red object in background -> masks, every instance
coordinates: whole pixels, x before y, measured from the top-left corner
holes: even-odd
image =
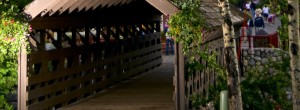
[[[279,43],[278,32],[275,32],[275,33],[268,35],[261,35],[253,36],[249,36],[249,38],[253,38],[253,42],[252,40],[253,43],[252,43],[255,48],[265,47],[270,48],[272,47],[277,48],[279,47]],[[250,49],[250,44],[249,47]],[[262,43],[263,41],[263,45]]]
[[[246,13],[244,10],[244,19],[242,29],[242,36],[240,36],[239,41],[237,53],[238,61],[240,61],[241,54],[240,56],[241,52],[241,47],[242,39],[247,36],[243,34],[246,32],[244,31],[246,31],[244,27],[247,27],[247,18],[246,20],[247,16],[246,18]]]
[[[270,44],[275,47],[278,48],[279,46],[278,33],[277,32],[273,34],[268,37],[269,39],[269,44]]]

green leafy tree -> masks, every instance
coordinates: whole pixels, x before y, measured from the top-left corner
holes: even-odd
[[[299,79],[298,81],[300,72],[299,71],[300,67],[299,62],[300,64],[299,54],[300,54],[298,50],[300,45],[299,38],[299,10],[299,2],[300,0],[275,0],[277,1],[270,2],[270,3],[272,7],[271,9],[278,15],[279,15],[281,22],[282,25],[279,29],[279,33],[281,41],[283,45],[282,48],[290,52],[291,61],[290,62],[290,72],[292,84],[293,96],[293,109],[296,110],[300,108],[299,106],[300,106],[298,102],[296,101],[300,99],[300,92],[298,87],[300,84]]]
[[[14,88],[16,88],[17,84],[17,70],[18,64],[17,60],[18,56],[17,56],[21,45],[25,43],[26,43],[25,35],[27,30],[28,25],[27,25],[26,21],[26,17],[24,13],[23,14],[21,9],[30,1],[26,0],[20,0],[22,1],[13,0],[3,0],[5,1],[0,1],[0,109],[3,109],[8,110],[13,109],[12,105],[11,105],[7,102],[8,94],[12,94],[16,92]]]
[[[243,109],[274,109],[279,108],[290,109],[291,105],[290,100],[287,99],[286,88],[290,88],[290,78],[288,72],[285,72],[289,70],[288,65],[290,64],[286,62],[272,62],[265,66],[262,70],[258,70],[254,68],[249,68],[248,71],[249,76],[245,80],[241,82],[241,90],[243,94]],[[177,3],[177,4],[183,12],[180,12],[172,17],[171,16],[170,22],[170,26],[172,34],[176,37],[177,41],[185,45],[184,51],[186,55],[190,55],[189,59],[196,59],[192,57],[197,54],[206,59],[214,58],[212,56],[216,54],[208,55],[202,50],[203,54],[200,54],[191,48],[196,46],[192,44],[201,45],[203,44],[193,42],[201,42],[201,37],[194,35],[197,30],[205,28],[205,29],[209,29],[209,27],[193,25],[188,24],[193,24],[189,18],[194,18],[189,15],[197,15],[199,14],[190,14],[191,9],[187,9],[192,7],[194,9],[196,7],[189,6],[195,3],[190,4],[186,1],[187,2]],[[193,107],[204,106],[209,102],[214,102],[216,108],[218,108],[219,94],[221,90],[227,89],[227,82],[226,75],[224,75],[224,68],[219,67],[216,63],[212,63],[216,60],[207,60],[210,67],[218,67],[218,69],[219,75],[224,77],[217,77],[217,86],[210,86],[209,91],[208,97],[199,94],[195,94],[190,97]],[[200,70],[204,68],[200,63],[195,60],[189,60],[186,66],[188,68],[187,77],[195,71]],[[273,67],[275,72],[273,75],[269,74],[269,67]],[[199,28],[191,28],[188,26],[194,26]],[[194,13],[199,13],[195,9]],[[196,31],[192,31],[193,29],[197,29]],[[203,20],[201,18],[198,22]],[[200,35],[203,33],[197,33]],[[193,0],[189,2],[194,2]],[[200,17],[203,15],[198,15]],[[285,30],[285,35],[287,32]],[[288,61],[287,59],[283,61]],[[199,25],[203,23],[199,23]],[[273,89],[273,87],[277,87]]]
[[[202,32],[203,30],[207,30],[207,31],[212,27],[208,27],[205,22],[204,17],[200,10],[201,1],[197,0],[179,0],[177,1],[173,1],[173,2],[180,10],[180,12],[176,13],[177,14],[171,16],[169,20],[169,24],[170,34],[175,37],[176,41],[177,42],[183,45],[183,52],[185,56],[187,61],[186,60],[185,69],[187,70],[185,74],[186,80],[194,73],[197,71],[202,70],[206,67],[198,61],[200,57],[203,61],[207,62],[207,67],[211,69],[212,69],[218,73],[218,76],[223,78],[226,77],[225,73],[224,68],[217,64],[216,61],[216,53],[212,52],[208,52],[206,47],[205,46],[202,41]],[[196,93],[189,97],[192,103],[192,107],[206,106],[207,102],[208,99],[205,98],[207,94],[202,94]]]
[[[288,99],[288,95],[287,92],[291,92],[291,81],[290,74],[286,71],[289,71],[289,58],[284,58],[282,59],[284,60],[275,62],[270,59],[268,64],[264,65],[263,68],[256,66],[251,67],[246,70],[247,74],[247,77],[241,82],[241,86],[243,101],[243,105],[244,109],[251,110],[272,110],[281,108],[282,109],[286,110],[291,109],[291,101],[292,100]],[[285,55],[281,54],[283,56],[287,56],[289,55]]]

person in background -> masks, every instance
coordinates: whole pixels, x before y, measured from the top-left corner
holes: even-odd
[[[164,26],[164,34],[165,36],[169,27],[168,23],[166,22],[168,21],[165,21]]]
[[[256,4],[252,1],[250,3],[250,8],[252,15],[252,17],[255,17]]]
[[[257,33],[257,32],[265,27],[264,21],[262,16],[261,15],[262,10],[261,9],[257,9],[255,10],[256,16],[254,20],[255,32],[256,35]]]
[[[251,2],[247,2],[245,5],[246,10],[249,12],[251,8],[250,9]]]
[[[264,6],[262,9],[263,14],[264,18],[264,21],[267,21],[269,14],[269,7],[265,5]]]
[[[174,43],[174,42],[172,38],[169,33],[169,29],[167,29],[166,36],[166,55],[170,54],[169,53],[169,48],[171,48],[171,54],[174,55],[174,45],[173,47]]]
[[[247,27],[248,25],[247,31],[248,29],[247,34],[249,36],[253,35],[252,34],[252,32],[254,25],[252,17],[250,15],[250,17],[247,22]]]
[[[53,42],[51,38],[49,37],[47,36],[49,35],[46,35],[45,40],[45,49],[48,50],[53,50],[57,48],[53,45],[52,41]]]
[[[275,14],[274,13],[270,13],[268,17],[268,23],[272,24],[270,25],[274,24],[275,18]]]

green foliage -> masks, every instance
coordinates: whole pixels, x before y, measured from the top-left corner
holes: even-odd
[[[200,3],[199,1],[189,0],[191,1],[181,2],[175,2],[177,5],[181,10],[181,11],[171,17],[169,21],[170,30],[170,34],[174,36],[176,36],[176,41],[182,44],[183,46],[183,51],[185,55],[193,56],[192,53],[188,53],[194,51],[190,51],[190,50],[195,48],[190,48],[194,46],[199,46],[202,42],[202,33],[201,31],[205,28],[203,16],[200,12]]]
[[[265,110],[273,110],[277,107],[281,107],[283,109],[291,109],[291,102],[292,101],[288,100],[286,92],[291,89],[290,74],[288,73],[289,69],[289,58],[285,58],[281,61],[274,62],[270,60],[268,61],[270,62],[261,69],[257,67],[248,68],[247,71],[248,74],[245,80],[242,81],[241,84],[243,103],[244,109]]]
[[[288,50],[288,46],[289,47],[287,42],[285,41],[288,41],[289,36],[288,33],[288,15],[286,14],[281,14],[283,15],[279,16],[281,23],[281,25],[278,29],[280,40],[281,44],[284,44],[282,48],[282,49],[287,50]]]
[[[17,56],[20,46],[26,42],[25,36],[27,29],[28,25],[27,24],[23,13],[19,13],[21,12],[20,7],[24,7],[25,5],[25,0],[21,1],[16,1],[6,0],[0,2],[0,35],[0,109],[4,109],[8,110],[13,109],[11,105],[7,103],[7,95],[10,94],[15,93],[14,89],[17,85],[17,66],[18,68]],[[20,4],[18,6],[18,3],[22,3]]]
[[[183,45],[183,52],[186,58],[186,62],[185,66],[186,70],[185,75],[185,79],[188,80],[190,76],[197,71],[209,68],[213,70],[218,74],[219,78],[225,79],[226,77],[224,70],[224,68],[217,64],[216,59],[216,53],[207,51],[207,47],[203,44],[202,39],[202,31],[211,29],[205,24],[204,15],[199,11],[201,2],[197,0],[188,0],[184,2],[180,1],[175,1],[174,4],[178,6],[181,11],[170,17],[169,24],[170,33],[172,36],[176,36],[176,41]],[[199,107],[200,105],[205,106],[208,102],[212,101],[211,96],[207,98],[207,94],[200,94],[196,93],[191,95],[189,98],[191,102],[193,107]],[[207,67],[200,62],[199,59],[200,57],[202,61],[207,63]],[[214,91],[217,95],[219,91]],[[221,84],[219,86],[227,87]],[[211,95],[211,92],[208,94]]]
[[[6,97],[4,95],[0,95],[0,106],[1,108],[5,108],[5,110],[13,110],[13,106],[9,104],[8,103]]]
[[[274,62],[269,59],[269,63],[262,67],[254,66],[246,70],[247,74],[244,80],[241,81],[241,87],[243,103],[243,108],[247,110],[273,110],[279,107],[283,109],[291,109],[291,101],[287,97],[286,91],[291,89],[290,74],[286,71],[289,71],[289,58],[283,58],[283,60],[281,61]],[[201,104],[203,103],[214,102],[215,109],[219,107],[220,95],[220,91],[227,89],[227,83],[226,78],[222,77],[218,77],[217,81],[217,85],[211,87],[210,85],[208,98],[204,98],[201,96],[196,97],[198,98],[193,97],[196,101],[200,100]],[[281,56],[284,56],[282,52]]]
[[[219,104],[220,100],[220,92],[223,90],[227,90],[227,82],[226,78],[228,77],[217,77],[216,82],[218,83],[214,86],[210,86],[209,89],[209,93],[208,97],[206,101],[206,103],[210,102],[214,102],[214,106],[215,108],[219,108],[220,102]]]

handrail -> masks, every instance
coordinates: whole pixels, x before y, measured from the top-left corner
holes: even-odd
[[[248,36],[247,39],[248,37],[249,48],[272,48],[270,47],[278,48],[279,46],[279,41],[278,32],[275,32],[275,33],[267,35],[262,35]]]

